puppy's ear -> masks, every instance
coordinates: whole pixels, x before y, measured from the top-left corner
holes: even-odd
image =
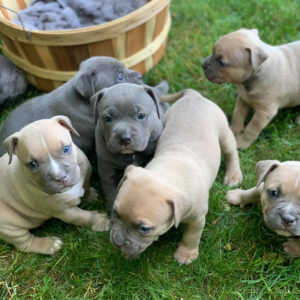
[[[15,134],[11,135],[4,140],[4,145],[7,152],[9,156],[9,160],[8,164],[11,164],[12,160],[13,153],[14,154],[16,154],[16,149],[19,141],[18,134],[19,133],[13,133]]]
[[[52,119],[58,123],[60,125],[66,128],[67,129],[76,136],[80,136],[78,132],[76,131],[72,125],[72,124],[69,118],[66,116],[59,115],[59,116],[52,117]]]
[[[78,74],[74,76],[76,76],[77,77],[73,85],[74,87],[80,95],[88,100],[96,91],[95,92],[96,74],[96,70],[88,70],[84,71],[79,70]]]
[[[98,104],[105,94],[107,90],[107,88],[104,88],[92,96],[89,101],[92,109],[95,122],[96,125],[98,118]]]
[[[254,34],[258,35],[259,33],[258,29],[254,28],[255,29],[251,29],[251,30]]]
[[[278,167],[280,164],[280,162],[276,160],[265,160],[263,161],[259,161],[256,165],[256,173],[258,182],[256,187],[257,187],[264,181],[268,174]]]
[[[257,70],[260,65],[268,58],[268,54],[266,53],[262,47],[258,46],[258,47],[245,48],[245,49],[249,54],[249,56],[250,62],[254,70]]]
[[[146,92],[153,100],[156,107],[157,114],[159,119],[161,119],[159,106],[160,102],[159,98],[156,94],[155,92],[151,87],[144,85],[143,87]]]
[[[173,212],[174,224],[175,228],[177,228],[179,226],[180,222],[187,213],[189,210],[191,206],[190,200],[189,200],[188,196],[182,193],[178,193],[171,199],[167,199],[168,204],[171,206],[172,214]]]

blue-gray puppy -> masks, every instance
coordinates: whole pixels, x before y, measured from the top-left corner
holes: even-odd
[[[24,93],[27,87],[27,81],[25,75],[10,61],[2,55],[0,55],[0,106],[5,103],[9,101],[13,98]]]
[[[116,195],[117,185],[123,174],[124,169],[130,164],[142,165],[148,162],[152,158],[155,149],[156,143],[163,129],[163,107],[159,101],[159,96],[153,88],[145,86],[127,83],[123,83],[109,88],[104,89],[95,95],[91,101],[93,104],[96,118],[98,118],[95,134],[96,140],[96,148],[98,167],[98,172],[104,193],[108,202],[108,206],[111,208]]]
[[[142,83],[142,75],[135,71],[127,69],[121,62],[114,58],[102,56],[104,57],[92,57],[81,63],[79,70],[73,78],[60,87],[49,93],[34,98],[24,103],[11,112],[5,121],[0,131],[0,156],[5,153],[3,142],[8,136],[24,127],[26,125],[37,120],[50,118],[56,115],[65,115],[70,118],[72,123],[79,133],[80,137],[74,137],[74,143],[87,154],[94,152],[94,134],[95,126],[93,114],[91,110],[89,100],[92,95],[103,88],[111,86],[123,82]]]

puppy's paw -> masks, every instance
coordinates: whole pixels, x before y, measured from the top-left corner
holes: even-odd
[[[223,182],[225,185],[234,186],[240,184],[242,182],[243,178],[242,172],[241,171],[239,167],[238,169],[232,170],[227,171],[224,178]]]
[[[104,231],[108,231],[109,229],[110,220],[109,219],[106,214],[102,213],[96,213],[94,217],[93,218],[92,226],[92,230],[100,232]]]
[[[46,238],[40,238],[40,242],[42,243],[41,253],[43,254],[47,254],[52,255],[60,249],[63,244],[62,240],[57,237],[52,237]]]
[[[237,148],[240,149],[246,149],[251,145],[254,140],[251,139],[246,137],[244,134],[239,134],[236,136]]]
[[[243,190],[241,189],[233,189],[235,190],[228,191],[226,195],[226,201],[231,204],[234,205],[238,206],[243,207],[242,199],[241,197]]]
[[[299,257],[300,255],[300,239],[298,238],[289,238],[288,241],[283,244],[283,248],[285,252],[290,254],[295,257]]]
[[[99,197],[98,193],[95,188],[91,187],[90,187],[88,196],[86,197],[84,197],[84,201],[89,202],[94,202],[98,200],[98,195]]]
[[[198,258],[198,248],[190,249],[180,245],[177,249],[174,255],[175,260],[180,264],[189,264]]]

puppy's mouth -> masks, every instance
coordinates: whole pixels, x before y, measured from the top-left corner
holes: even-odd
[[[132,154],[135,152],[131,149],[126,148],[122,150],[119,152],[122,154]]]

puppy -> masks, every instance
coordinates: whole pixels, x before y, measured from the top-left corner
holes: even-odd
[[[291,161],[281,162],[274,160],[267,160],[263,161],[259,161],[256,166],[256,170],[258,181],[257,186],[247,190],[236,189],[228,192],[225,199],[231,204],[243,206],[261,201],[264,220],[267,226],[278,234],[290,237],[291,236],[295,237],[300,236],[300,212],[299,208],[300,204],[300,161]],[[295,238],[289,238],[288,242],[284,243],[284,251],[295,256],[300,256],[300,240]]]
[[[157,141],[162,131],[163,125],[163,110],[160,105],[158,95],[150,87],[128,83],[123,83],[102,90],[95,95],[91,100],[94,109],[95,117],[98,118],[95,132],[98,169],[101,185],[108,203],[109,208],[111,208],[115,199],[117,186],[123,174],[124,169],[130,164],[143,165],[148,162],[153,155]]]
[[[219,107],[193,90],[189,89],[177,94],[180,99],[168,109],[165,118],[165,128],[158,142],[153,160],[144,169],[131,165],[126,168],[113,209],[111,236],[112,243],[121,249],[122,253],[129,257],[136,257],[174,225],[177,229],[180,222],[186,224],[182,239],[174,255],[175,259],[181,264],[189,264],[198,257],[198,248],[208,209],[209,191],[217,175],[222,152],[225,158],[226,172],[224,180],[224,184],[233,185],[240,183],[242,179],[235,139],[228,125],[226,117]]]
[[[8,136],[24,127],[26,125],[37,120],[50,118],[56,115],[65,115],[69,117],[73,125],[78,131],[80,135],[74,137],[75,144],[87,154],[94,153],[94,135],[95,127],[93,114],[90,108],[89,98],[96,92],[105,87],[109,87],[118,83],[129,82],[142,84],[142,75],[138,72],[127,69],[121,62],[114,58],[104,57],[92,57],[81,63],[79,70],[73,78],[60,87],[49,93],[34,98],[22,104],[9,114],[0,131],[0,155],[6,153],[2,143]]]
[[[0,109],[7,103],[11,103],[15,97],[19,95],[24,93],[27,87],[27,81],[25,76],[23,72],[18,69],[11,61],[4,56],[0,54]]]
[[[69,130],[76,135],[79,135],[72,126],[69,118],[62,116],[57,116],[50,119],[37,121],[32,123],[5,139],[5,146],[8,153],[0,158],[0,238],[8,243],[12,244],[21,251],[45,254],[53,254],[62,246],[62,241],[56,237],[47,237],[39,238],[30,233],[30,229],[38,227],[45,221],[53,217],[72,224],[91,227],[93,230],[100,231],[108,230],[109,221],[106,216],[95,211],[87,211],[79,208],[80,198],[84,196],[92,200],[95,195],[95,190],[90,194],[89,182],[91,171],[91,167],[86,156],[72,141]]]
[[[256,140],[260,133],[267,125],[277,113],[280,108],[287,107],[293,107],[300,104],[300,66],[299,62],[300,58],[300,42],[296,42],[279,46],[272,46],[267,44],[260,40],[257,29],[248,30],[242,29],[226,35],[217,42],[211,56],[205,59],[203,66],[204,73],[209,80],[216,83],[233,83],[237,86],[238,92],[238,99],[232,117],[231,128],[236,137],[238,148],[244,149],[248,147]],[[249,123],[244,127],[245,120],[251,108],[255,111]],[[300,122],[299,116],[296,122]]]

